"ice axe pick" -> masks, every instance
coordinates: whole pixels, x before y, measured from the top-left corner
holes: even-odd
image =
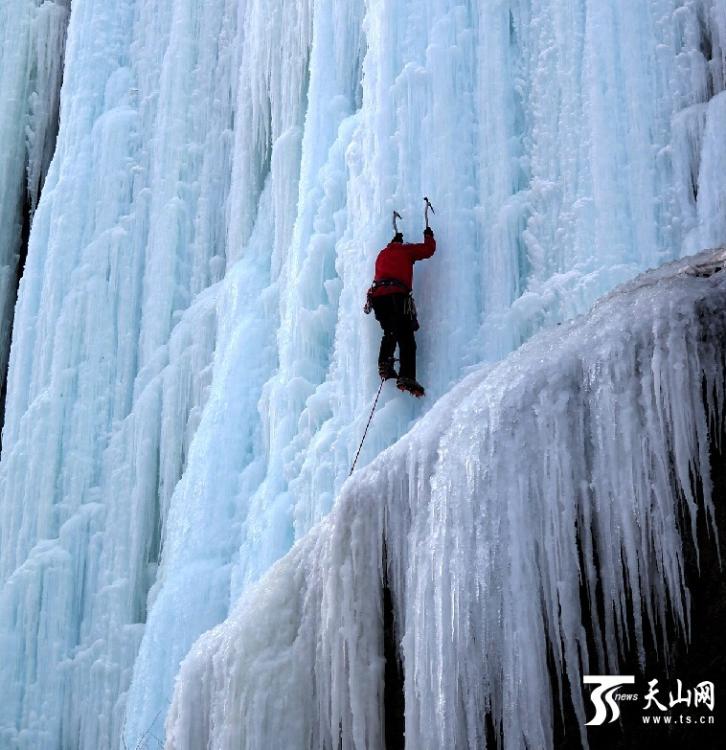
[[[396,211],[394,209],[392,217],[392,222],[395,235],[396,234],[400,233],[399,232],[397,225],[397,221],[398,219],[402,219],[401,215]]]
[[[435,215],[435,211],[427,196],[424,196],[423,200],[425,201],[425,218],[426,228],[429,229],[429,220],[428,216],[429,208]]]

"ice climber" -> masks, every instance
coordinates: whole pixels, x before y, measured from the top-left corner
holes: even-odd
[[[424,389],[416,380],[416,346],[414,333],[419,328],[414,301],[412,295],[413,266],[416,261],[430,258],[436,250],[436,243],[432,229],[427,226],[423,233],[424,243],[404,243],[402,233],[397,230],[394,217],[395,235],[388,245],[379,252],[375,264],[374,282],[368,291],[367,312],[372,309],[383,330],[378,359],[379,376],[384,380],[397,378],[397,387],[418,397],[424,396]],[[397,374],[394,365],[394,354],[397,344],[399,349],[400,370]]]

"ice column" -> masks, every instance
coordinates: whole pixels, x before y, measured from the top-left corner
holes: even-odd
[[[156,578],[171,494],[183,471],[207,395],[217,327],[215,284],[225,272],[227,197],[230,187],[234,90],[237,70],[237,3],[76,1],[70,18],[57,148],[34,218],[15,320],[0,478],[0,625],[4,671],[0,712],[0,744],[23,748],[115,748],[121,740],[125,697],[147,613],[149,590]]]
[[[53,152],[58,124],[58,114],[69,0],[7,0],[0,9],[0,164],[0,388],[4,394],[6,372],[18,278],[21,273],[30,223]]]

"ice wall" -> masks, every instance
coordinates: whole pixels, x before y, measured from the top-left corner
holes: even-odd
[[[503,0],[496,3],[263,0],[74,0],[70,19],[57,146],[34,219],[15,316],[0,476],[0,743],[23,748],[109,748],[159,736],[179,661],[202,632],[224,619],[232,602],[329,511],[346,476],[375,390],[378,329],[360,310],[376,250],[389,238],[391,209],[402,211],[407,238],[420,233],[424,192],[437,208],[438,255],[417,270],[416,288],[423,326],[418,339],[421,378],[431,397],[420,404],[386,392],[360,463],[364,465],[398,438],[475,363],[497,361],[537,331],[579,313],[618,282],[697,246],[724,242],[722,161],[725,8],[713,0],[653,0],[605,4],[595,0]],[[3,155],[18,134],[2,125]],[[3,46],[3,72],[20,73]]]
[[[726,249],[638,277],[597,304],[591,314],[538,335],[495,367],[480,366],[449,393],[403,438],[345,484],[335,509],[240,599],[227,621],[200,638],[182,664],[167,725],[166,749],[175,750],[384,748],[383,579],[390,584],[405,675],[406,748],[487,748],[485,714],[489,714],[502,748],[552,748],[557,688],[569,690],[582,732],[587,718],[580,687],[585,673],[620,673],[620,656],[632,645],[644,664],[644,637],[650,633],[660,643],[673,623],[684,638],[688,622],[682,537],[713,524],[708,441],[724,429]],[[700,263],[720,271],[706,279],[689,274]],[[589,652],[585,628],[594,632],[595,653]],[[703,495],[695,495],[695,476],[702,482]]]
[[[21,271],[31,216],[36,206],[53,151],[57,132],[60,88],[63,66],[66,26],[68,21],[70,0],[8,0],[0,6],[0,188],[0,390],[5,393],[5,380],[18,278]]]
[[[70,21],[57,148],[35,216],[16,310],[0,478],[2,592],[0,598],[3,675],[0,745],[8,748],[115,747],[120,742],[125,692],[146,618],[148,589],[155,578],[169,498],[182,470],[209,381],[216,322],[215,296],[203,292],[222,276],[232,130],[231,98],[236,5],[154,4],[75,1]]]

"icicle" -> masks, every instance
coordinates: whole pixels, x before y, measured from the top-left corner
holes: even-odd
[[[711,399],[723,390],[726,252],[690,259],[693,266],[714,264],[722,271],[705,279],[691,274],[689,263],[681,262],[644,276],[607,296],[588,316],[539,335],[494,368],[478,368],[447,395],[406,436],[345,483],[338,506],[240,599],[226,622],[201,637],[182,664],[167,722],[167,750],[285,747],[374,750],[383,747],[381,558],[384,533],[405,670],[406,746],[414,748],[486,747],[484,712],[502,732],[503,748],[553,748],[553,676],[546,659],[551,649],[554,674],[567,678],[576,715],[584,727],[583,670],[618,670],[625,645],[641,656],[646,627],[656,634],[672,620],[683,629],[687,616],[682,539],[692,531],[676,523],[683,509],[692,527],[709,522],[708,414],[717,414],[716,431],[724,429],[724,402]],[[589,626],[598,637],[598,653],[589,653],[585,633]],[[591,611],[581,610],[581,585],[591,594]],[[691,483],[694,476],[702,482],[703,498],[697,501]],[[598,610],[606,615],[598,626],[592,621]]]

